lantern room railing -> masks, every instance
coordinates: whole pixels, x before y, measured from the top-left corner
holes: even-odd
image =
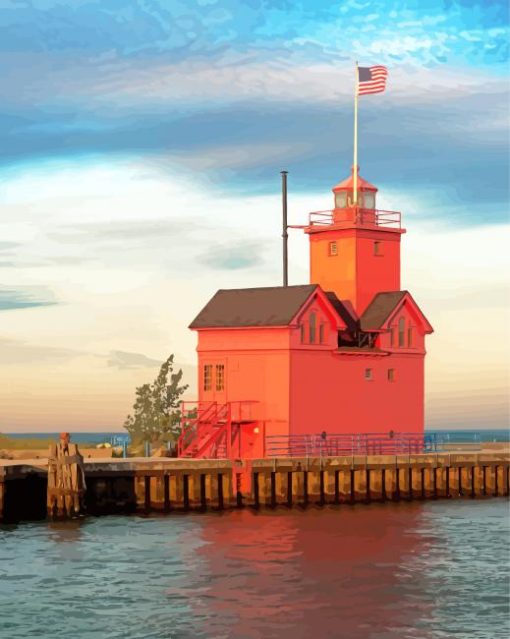
[[[348,207],[344,209],[337,209],[311,212],[309,215],[309,227],[321,227],[352,222],[362,225],[401,229],[401,213],[396,211],[373,209],[369,209],[358,207]]]

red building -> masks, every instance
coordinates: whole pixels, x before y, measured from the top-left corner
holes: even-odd
[[[310,284],[299,286],[219,290],[189,326],[198,333],[198,402],[183,406],[183,433],[179,442],[179,455],[199,457],[261,457],[320,438],[324,443],[341,442],[344,434],[393,433],[424,434],[424,374],[425,338],[433,329],[409,292],[400,290],[400,239],[405,230],[401,226],[400,213],[377,210],[375,187],[358,176],[358,204],[353,206],[353,176],[333,187],[334,209],[311,214],[305,230],[310,240]]]

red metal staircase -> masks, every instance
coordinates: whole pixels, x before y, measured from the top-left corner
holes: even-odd
[[[251,415],[251,405],[255,402],[230,402],[222,405],[216,402],[181,402],[181,434],[177,443],[178,456],[192,458],[231,458],[233,447],[239,432],[239,424],[254,421]]]

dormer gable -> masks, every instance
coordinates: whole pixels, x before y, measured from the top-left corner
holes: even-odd
[[[372,301],[362,315],[360,319],[360,328],[364,331],[387,331],[391,321],[404,305],[408,307],[422,327],[424,333],[428,334],[433,332],[433,328],[409,292],[405,291],[400,291],[382,292],[375,295]]]
[[[346,329],[346,325],[329,298],[319,286],[309,298],[293,319],[291,326],[295,329],[294,334],[291,339],[293,344],[299,343],[302,346],[320,346],[334,348],[336,347],[338,331]]]
[[[360,319],[361,331],[378,334],[376,345],[381,348],[391,350],[395,349],[422,352],[424,348],[424,336],[433,332],[433,328],[411,295],[408,291],[385,292],[377,294]]]

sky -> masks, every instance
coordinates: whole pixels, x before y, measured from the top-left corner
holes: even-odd
[[[0,431],[119,430],[133,402],[135,387],[156,377],[160,363],[172,352],[189,385],[188,398],[195,397],[195,336],[187,326],[217,288],[280,285],[280,170],[289,170],[289,214],[291,224],[305,223],[309,211],[332,208],[331,187],[351,171],[354,65],[386,64],[390,73],[386,93],[359,98],[359,162],[362,175],[380,188],[378,207],[401,211],[408,233],[403,237],[402,280],[436,329],[427,342],[426,423],[429,428],[504,428],[508,425],[509,297],[508,279],[509,181],[509,16],[507,1],[431,1],[165,0],[0,0]],[[307,239],[298,231],[290,232],[290,284],[308,283]]]

